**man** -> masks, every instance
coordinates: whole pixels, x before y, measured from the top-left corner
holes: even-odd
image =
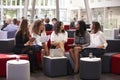
[[[18,27],[17,23],[17,19],[13,19],[13,23],[10,24],[6,26],[3,30],[6,31],[10,32],[11,31],[17,31]]]
[[[10,24],[6,26],[3,30],[4,31],[8,31],[7,38],[14,38],[15,36],[15,34],[19,27],[18,27],[17,23],[18,23],[17,19],[13,19],[13,23]]]
[[[53,27],[50,23],[49,25],[50,19],[48,18],[46,18],[45,21],[46,24],[45,25],[46,31],[52,31],[53,29]]]
[[[77,19],[75,18],[73,18],[73,20],[70,24],[70,28],[75,28],[75,23],[76,25]]]

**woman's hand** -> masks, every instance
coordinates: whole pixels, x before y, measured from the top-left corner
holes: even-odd
[[[29,46],[33,46],[33,42],[29,42]]]
[[[32,46],[33,44],[33,42],[28,41],[23,45],[26,46]]]
[[[27,41],[24,45],[25,46],[29,46],[29,43],[31,42]]]
[[[103,49],[104,47],[104,45],[100,45],[96,47],[99,48]]]

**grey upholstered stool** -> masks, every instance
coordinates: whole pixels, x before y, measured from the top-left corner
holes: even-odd
[[[79,72],[80,74],[80,78],[84,80],[88,79],[89,80],[93,80],[100,79],[101,73],[101,59],[99,58],[95,58],[83,57],[85,58],[80,58],[80,68]]]
[[[71,30],[67,30],[68,34],[68,37],[73,38],[74,37],[75,29],[69,29]]]
[[[44,56],[43,59],[43,70],[45,75],[52,77],[60,76],[67,75],[67,58],[65,57],[56,57]]]
[[[14,38],[10,38],[12,39],[0,39],[0,52],[3,53],[8,53],[12,52],[14,45]]]
[[[117,52],[113,53],[106,53],[101,57],[102,59],[101,58],[102,64],[102,72],[107,73],[111,72],[111,61],[112,55],[117,54]]]

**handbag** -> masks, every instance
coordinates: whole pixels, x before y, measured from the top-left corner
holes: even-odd
[[[63,53],[63,51],[59,48],[57,49],[50,49],[50,56],[53,57],[60,57],[64,56]]]

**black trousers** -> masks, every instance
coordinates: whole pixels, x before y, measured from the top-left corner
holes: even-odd
[[[95,48],[88,48],[84,49],[81,53],[81,55],[84,57],[88,57],[89,56],[89,52],[90,53],[94,54],[92,55],[96,57],[100,57],[105,53],[105,49]]]

